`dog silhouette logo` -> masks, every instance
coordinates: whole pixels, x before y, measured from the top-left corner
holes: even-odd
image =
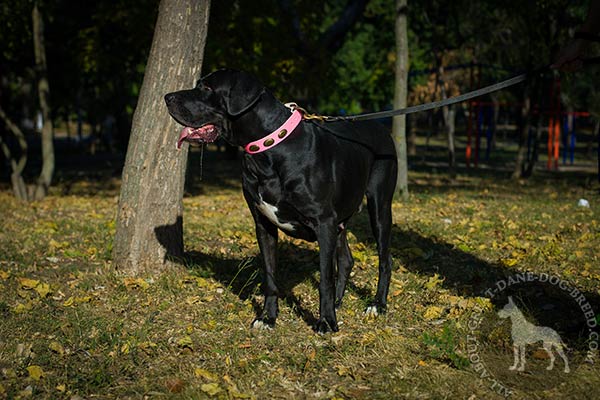
[[[554,367],[555,357],[553,348],[562,359],[564,363],[564,372],[569,374],[570,370],[568,360],[563,349],[566,347],[563,342],[559,334],[553,329],[549,327],[537,326],[527,321],[525,317],[514,302],[510,295],[507,304],[497,313],[499,317],[504,319],[510,318],[512,324],[511,333],[513,345],[514,359],[514,364],[508,368],[511,370],[524,371],[525,365],[526,346],[529,344],[534,344],[541,341],[543,348],[547,353],[550,359],[550,363],[546,369],[551,371]]]

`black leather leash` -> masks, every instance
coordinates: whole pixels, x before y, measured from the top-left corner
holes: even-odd
[[[550,68],[550,64],[529,72],[521,74],[506,80],[460,95],[443,100],[423,104],[400,109],[345,116],[324,116],[309,114],[304,118],[326,122],[347,121],[351,122],[384,118],[415,113],[429,110],[458,103],[475,98],[507,88],[523,82],[527,80],[532,76],[536,75]],[[594,57],[583,60],[584,65],[596,64],[600,64],[600,57]]]

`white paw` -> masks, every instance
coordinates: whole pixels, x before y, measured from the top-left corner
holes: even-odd
[[[269,325],[258,319],[252,323],[252,327],[253,329],[262,330],[272,330],[272,326]]]
[[[368,306],[364,313],[366,317],[373,318],[378,316],[379,315],[376,306]]]

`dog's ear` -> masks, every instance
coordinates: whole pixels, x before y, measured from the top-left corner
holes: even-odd
[[[233,81],[225,102],[228,114],[235,117],[242,114],[254,106],[265,92],[265,88],[257,79],[246,73],[238,71],[235,72]]]

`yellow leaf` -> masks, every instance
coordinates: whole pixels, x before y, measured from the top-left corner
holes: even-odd
[[[61,355],[63,355],[65,351],[63,346],[58,342],[56,341],[54,341],[49,344],[49,349]]]
[[[83,297],[76,297],[75,300],[78,303],[86,303],[91,302],[91,296],[85,296]]]
[[[120,351],[123,354],[129,354],[130,350],[130,346],[129,343],[125,343],[121,346]]]
[[[56,385],[56,390],[62,393],[64,393],[66,390],[66,386],[65,384],[61,384],[57,386]]]
[[[342,365],[339,365],[335,367],[339,376],[343,376],[351,374],[348,368]]]
[[[28,372],[30,377],[36,381],[39,381],[41,378],[45,376],[45,374],[41,367],[36,365],[33,365],[26,368]]]
[[[419,360],[418,365],[421,366],[426,366],[427,364],[425,361],[421,360]]]
[[[177,344],[179,347],[193,349],[193,342],[190,336],[184,336],[177,341]]]
[[[425,285],[426,288],[430,290],[435,290],[438,285],[444,282],[444,278],[440,279],[439,275],[436,272],[432,277],[431,276]]]
[[[517,264],[518,262],[518,260],[514,258],[505,258],[507,259],[503,259],[502,262],[505,266],[511,267]]]
[[[253,398],[253,396],[249,394],[243,393],[240,392],[235,389],[231,388],[228,389],[229,393],[232,398],[243,399],[249,399]]]
[[[154,348],[155,349],[157,346],[157,344],[153,342],[149,341],[148,342],[144,342],[137,344],[138,348],[148,354],[150,354]]]
[[[5,280],[7,280],[10,276],[10,272],[0,270],[0,279]]]
[[[68,298],[63,304],[64,307],[69,307],[75,304],[75,300],[72,296]]]
[[[197,304],[201,302],[201,297],[199,296],[188,296],[185,301],[188,305],[192,305]]]
[[[146,289],[149,287],[149,283],[147,282],[142,278],[134,278],[128,277],[123,279],[124,285],[129,289],[133,289],[137,288]]]
[[[50,285],[46,283],[39,283],[34,289],[39,295],[42,298],[46,298],[51,291]]]
[[[217,384],[219,383],[207,383],[209,384],[205,384],[201,385],[201,390],[211,396],[213,396],[221,392],[222,388]]]
[[[29,311],[33,308],[33,306],[31,302],[27,302],[26,304],[19,303],[14,307],[13,311],[17,314],[25,313]]]
[[[217,380],[217,376],[214,374],[204,369],[200,368],[196,368],[194,371],[194,375],[197,377],[203,378],[210,381],[214,381]]]
[[[423,316],[426,320],[430,320],[439,318],[444,310],[444,308],[439,306],[429,306],[425,311]]]
[[[19,278],[19,283],[21,288],[26,289],[33,289],[39,284],[39,280],[35,280],[27,278]]]

